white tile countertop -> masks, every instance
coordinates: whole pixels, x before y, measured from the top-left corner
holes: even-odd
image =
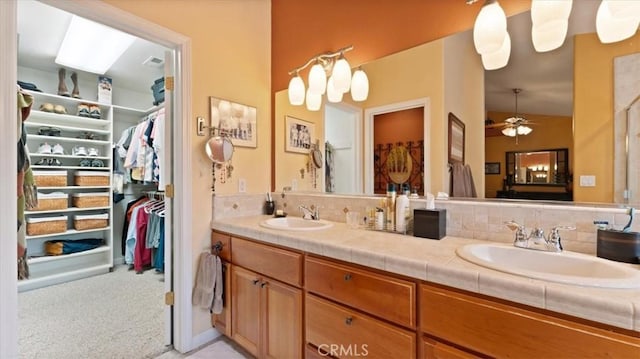
[[[299,232],[269,229],[260,226],[260,222],[272,216],[253,216],[229,218],[211,221],[213,229],[244,237],[332,258],[414,278],[461,289],[582,318],[626,329],[640,332],[640,289],[606,289],[562,284],[513,275],[489,269],[466,261],[456,255],[456,247],[471,243],[482,243],[484,241],[448,236],[439,241],[397,234],[350,228],[344,223],[333,222],[333,227],[324,230]]]

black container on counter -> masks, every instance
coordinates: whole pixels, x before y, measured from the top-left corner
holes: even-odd
[[[446,236],[446,209],[435,209],[431,210],[427,209],[415,209],[414,213],[413,236],[439,240]]]
[[[269,215],[273,215],[274,214],[275,206],[275,202],[273,201],[265,201],[265,205],[264,206],[265,210],[265,214]]]
[[[597,234],[597,256],[603,258],[621,262],[629,263],[640,264],[640,232],[625,232],[607,229],[598,229]]]

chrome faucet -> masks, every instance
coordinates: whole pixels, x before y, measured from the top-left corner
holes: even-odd
[[[313,210],[303,205],[300,205],[299,208],[303,214],[303,219],[314,220],[319,220],[319,211],[318,206],[313,206],[312,204],[311,208],[313,208]]]
[[[556,226],[552,228],[551,232],[547,238],[545,238],[543,229],[537,227],[533,229],[527,237],[526,235],[526,231],[524,226],[512,221],[505,222],[508,228],[515,231],[515,235],[514,246],[522,248],[554,252],[561,252],[563,249],[561,241],[560,230],[575,230],[575,227],[565,226]]]

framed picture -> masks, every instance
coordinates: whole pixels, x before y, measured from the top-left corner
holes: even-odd
[[[225,135],[230,138],[234,146],[257,148],[256,108],[254,107],[237,103],[222,99],[210,97],[211,119],[211,126],[219,130],[221,135]]]
[[[486,162],[485,165],[485,174],[500,174],[500,162]]]
[[[298,153],[309,154],[311,149],[311,144],[314,143],[315,133],[315,124],[289,116],[285,116],[285,151]]]
[[[464,163],[465,157],[465,124],[452,113],[448,113],[448,160],[450,164],[457,163]]]

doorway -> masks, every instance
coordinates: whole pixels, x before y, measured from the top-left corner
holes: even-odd
[[[161,44],[173,50],[178,64],[184,63],[185,56],[189,56],[188,38],[147,22],[121,16],[123,12],[104,4],[89,2],[78,5],[64,1],[50,0],[45,2],[67,11],[113,27]],[[191,163],[188,154],[175,150],[183,147],[185,140],[184,129],[181,123],[173,123],[168,129],[165,143],[170,159],[176,154],[180,156],[175,163],[174,168],[169,175],[167,183],[174,183],[177,189],[174,199],[176,204],[174,211],[170,202],[167,209],[170,214],[175,214],[176,220],[167,229],[183,238],[190,238],[189,230],[182,225],[182,219],[189,214],[190,190],[181,184],[188,180],[185,174],[190,173]],[[16,278],[15,274],[16,262],[15,256],[11,256],[9,251],[3,251],[0,255],[0,289],[3,293],[0,309],[3,320],[0,324],[0,357],[17,357],[17,307]],[[3,113],[6,119],[15,118],[15,111],[9,111],[10,106],[15,106],[16,59],[17,49],[15,42],[17,32],[16,27],[17,2],[9,1],[0,3],[0,17],[3,23],[2,42],[5,53],[4,59],[0,62],[0,67],[3,89],[0,93],[4,107]],[[175,265],[177,277],[175,281],[168,281],[168,285],[175,284],[177,306],[173,316],[174,342],[176,349],[186,351],[190,349],[191,341],[191,331],[182,329],[192,326],[189,320],[185,323],[180,319],[192,315],[181,298],[190,286],[189,280],[184,284],[184,278],[191,277],[190,273],[183,273],[181,262],[190,256],[187,242],[176,247]],[[183,102],[183,89],[188,82],[190,70],[176,67],[176,75],[175,108],[168,110],[173,114],[178,114],[182,118],[187,118],[191,107]],[[14,142],[11,135],[15,132],[15,121],[6,121],[2,130],[4,158],[15,158],[15,146],[4,146]],[[15,215],[14,206],[7,205],[1,210],[6,216],[2,222],[2,237],[15,238]],[[15,203],[15,184],[14,176],[1,176],[0,197],[8,204]],[[13,161],[6,159],[3,163],[9,164]],[[169,262],[167,270],[171,268],[173,263]],[[174,173],[181,174],[174,177]]]
[[[325,157],[326,161],[325,176],[325,192],[330,193],[353,194],[362,193],[362,163],[360,162],[362,150],[361,127],[362,120],[360,109],[343,104],[326,104],[324,118],[325,130]]]

